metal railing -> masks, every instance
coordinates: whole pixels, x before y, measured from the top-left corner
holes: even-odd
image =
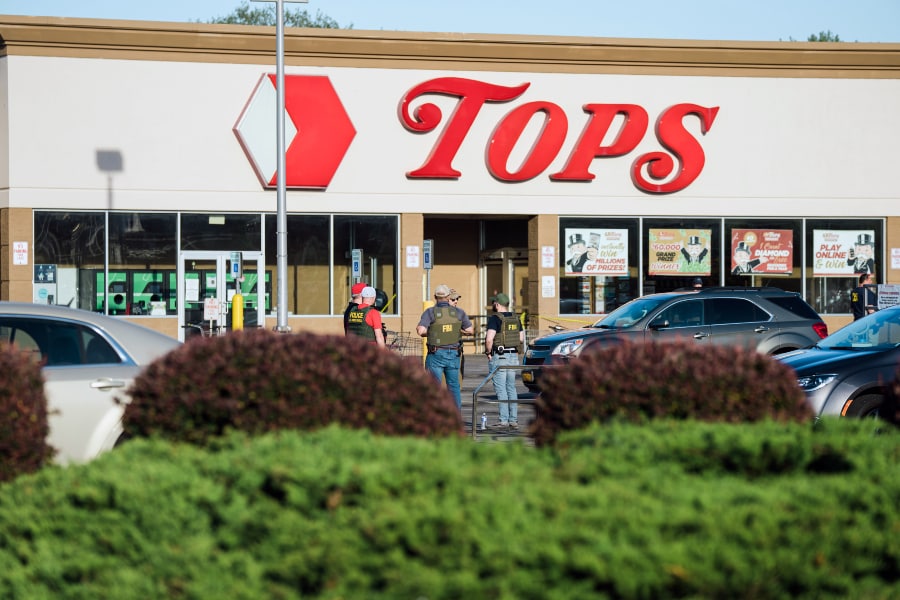
[[[492,380],[497,371],[502,369],[519,371],[528,369],[532,370],[536,367],[533,365],[524,365],[518,364],[512,365],[506,364],[502,364],[489,371],[489,372],[482,382],[475,388],[472,394],[472,417],[471,434],[473,439],[477,439],[478,424],[477,409],[479,402],[490,404],[499,404],[502,402],[520,404],[536,404],[536,398],[520,398],[516,400],[495,400],[479,399],[479,393],[484,386]]]

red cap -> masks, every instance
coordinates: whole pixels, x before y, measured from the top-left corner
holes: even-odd
[[[353,285],[351,289],[351,295],[360,295],[365,287],[367,287],[367,283],[361,282]]]

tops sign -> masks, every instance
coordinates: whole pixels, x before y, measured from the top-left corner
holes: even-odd
[[[412,116],[409,112],[410,103],[423,94],[444,94],[459,98],[456,109],[449,119],[424,164],[406,175],[411,178],[458,178],[462,174],[452,167],[452,161],[485,102],[508,102],[517,98],[529,87],[529,83],[508,87],[470,79],[448,77],[430,80],[412,88],[401,100],[399,111],[404,127],[415,132],[429,132],[438,127],[444,117],[436,105],[427,103],[418,107]],[[515,182],[527,181],[544,172],[560,152],[568,131],[568,119],[562,108],[552,102],[531,101],[514,108],[501,119],[486,146],[487,167],[492,176],[502,181]],[[699,117],[703,135],[711,128],[719,108],[684,103],[672,106],[662,112],[656,123],[656,136],[661,146],[670,152],[649,152],[636,158],[631,171],[635,186],[649,193],[672,193],[684,189],[698,177],[705,163],[705,155],[699,143],[683,126],[683,119],[690,114]],[[648,128],[649,118],[645,109],[635,104],[585,104],[583,108],[589,117],[562,171],[549,175],[553,181],[590,181],[596,176],[588,169],[594,158],[622,156],[631,152],[643,138]],[[517,171],[510,171],[507,166],[510,153],[532,117],[539,114],[543,116],[543,127],[528,155]],[[610,145],[601,144],[617,115],[624,116],[624,124]]]
[[[415,133],[429,133],[444,125],[427,158],[419,167],[405,174],[412,179],[458,179],[463,175],[452,163],[485,103],[507,103],[519,98],[531,85],[504,86],[467,78],[443,77],[421,82],[402,95],[397,114],[404,128]],[[326,189],[356,132],[327,76],[285,75],[285,105],[290,127],[286,166],[286,187]],[[496,180],[513,183],[528,181],[544,173],[561,152],[569,130],[568,117],[558,104],[539,100],[519,104],[502,117],[485,143],[486,168]],[[719,107],[707,107],[683,102],[666,108],[656,119],[654,136],[662,149],[637,155],[630,170],[634,186],[648,193],[663,194],[684,190],[701,174],[706,156],[698,140],[683,125],[687,117],[699,118],[700,132],[705,135],[714,123]],[[582,108],[588,116],[577,142],[569,150],[563,170],[549,174],[549,180],[587,182],[596,178],[590,170],[593,159],[626,156],[646,137],[650,121],[647,111],[639,105],[623,103],[587,103]],[[273,187],[276,179],[274,149],[274,81],[270,75],[262,79],[233,129],[265,187]],[[541,129],[522,163],[515,170],[509,167],[510,155],[534,117],[542,119]],[[429,93],[458,98],[454,112],[445,120],[440,107],[426,101],[413,110],[413,102]],[[618,131],[610,131],[619,116]],[[609,134],[613,142],[603,145]]]

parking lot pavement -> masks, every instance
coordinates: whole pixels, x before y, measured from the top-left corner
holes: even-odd
[[[491,382],[487,381],[488,371],[488,358],[482,354],[466,354],[465,359],[465,366],[461,383],[462,415],[466,434],[472,437],[473,405],[473,394],[479,388],[475,404],[475,440],[481,442],[504,442],[520,440],[532,444],[531,438],[527,433],[530,425],[535,417],[535,407],[533,403],[536,397],[535,393],[529,392],[522,382],[520,372],[517,373],[517,390],[520,401],[518,412],[518,429],[499,430],[491,426],[499,423],[499,409]],[[481,429],[482,414],[486,417],[487,429]]]

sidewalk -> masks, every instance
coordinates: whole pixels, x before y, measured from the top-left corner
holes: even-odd
[[[482,354],[466,354],[464,372],[461,383],[462,415],[466,434],[472,437],[473,394],[477,388],[481,386],[478,392],[475,415],[476,420],[475,441],[504,442],[521,440],[528,444],[532,443],[527,431],[535,416],[535,409],[533,402],[538,394],[528,391],[521,380],[521,371],[516,372],[518,398],[523,402],[519,404],[518,415],[519,430],[499,430],[491,427],[499,422],[499,411],[492,383],[486,380],[488,375],[488,358]],[[483,413],[487,419],[487,429],[481,430],[481,417]]]

